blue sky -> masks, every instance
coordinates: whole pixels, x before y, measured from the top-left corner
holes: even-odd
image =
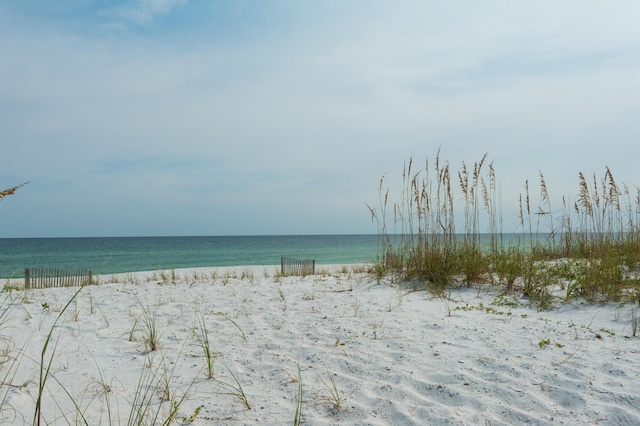
[[[365,204],[377,205],[379,178],[386,174],[394,199],[400,199],[398,183],[405,163],[411,156],[420,164],[437,153],[457,171],[463,161],[471,165],[487,153],[495,168],[501,193],[505,232],[517,231],[517,201],[526,180],[536,183],[542,170],[553,197],[576,195],[578,172],[602,175],[608,165],[619,183],[640,184],[637,164],[640,157],[640,3],[634,0],[612,3],[592,0],[523,2],[501,1],[328,1],[60,0],[53,2],[0,0],[0,189],[31,181],[14,195],[0,201],[0,237],[376,233]]]

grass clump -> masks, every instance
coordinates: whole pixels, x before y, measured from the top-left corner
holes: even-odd
[[[233,372],[222,359],[221,362],[230,376],[228,379],[220,378],[215,380],[219,385],[221,389],[218,393],[224,395],[229,395],[234,397],[241,401],[245,407],[249,410],[252,408],[248,400],[248,398],[240,382],[237,377]]]
[[[200,309],[196,309],[195,317],[196,317],[193,329],[193,334],[195,337],[199,346],[203,351],[206,362],[207,378],[211,380],[214,376],[214,364],[217,358],[215,354],[213,353],[204,315]]]
[[[387,278],[394,282],[408,282],[442,296],[450,286],[489,283],[509,291],[520,291],[541,309],[550,308],[555,301],[582,298],[588,301],[640,301],[640,188],[633,191],[625,184],[618,185],[608,167],[601,179],[594,174],[591,180],[578,173],[578,199],[572,204],[563,196],[560,209],[554,209],[544,175],[540,172],[538,202],[534,203],[528,179],[524,184],[524,191],[519,198],[519,233],[507,236],[502,231],[501,199],[493,163],[488,163],[486,154],[470,168],[463,162],[459,171],[454,172],[448,163],[443,163],[438,152],[433,163],[428,162],[417,172],[412,158],[404,168],[399,201],[392,203],[384,176],[379,183],[379,206],[368,206],[373,220],[378,226],[379,242],[378,255],[372,271],[379,279]]]
[[[146,349],[150,352],[156,351],[160,345],[160,334],[158,328],[156,314],[149,305],[143,305],[139,298],[136,295],[136,298],[141,307],[142,312],[135,322],[137,325],[140,321],[143,325],[140,329]],[[130,341],[135,330],[135,324],[130,334]]]
[[[330,382],[326,382],[322,377],[321,380],[326,389],[328,396],[329,401],[331,402],[335,410],[337,411],[341,410],[342,406],[342,401],[341,397],[334,375],[325,360],[323,360],[329,381]]]
[[[154,354],[148,354],[148,363],[143,369],[139,378],[133,399],[130,403],[130,411],[127,421],[127,425],[135,426],[152,425],[169,425],[175,421],[180,408],[187,397],[193,383],[185,390],[179,393],[171,388],[171,383],[177,363],[173,362],[171,367],[167,367],[167,361],[164,354],[160,356],[160,361],[156,363]],[[162,401],[169,404],[168,410],[162,410]],[[160,398],[160,404],[154,403],[154,398]]]
[[[297,368],[297,372],[298,372],[297,376],[296,399],[296,408],[293,422],[294,426],[300,426],[303,420],[302,415],[303,393],[302,381],[300,365],[298,361]]]

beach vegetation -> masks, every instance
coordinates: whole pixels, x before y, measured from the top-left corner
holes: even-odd
[[[135,340],[135,336],[136,332],[140,330],[138,327],[138,324],[140,320],[140,316],[135,317],[135,318],[133,323],[127,334],[128,336],[128,340],[129,342],[133,342]]]
[[[129,274],[125,274],[124,282],[127,283],[136,285],[140,283],[140,280],[138,274],[134,273],[127,273]]]
[[[15,283],[10,279],[5,280],[5,284],[2,288],[2,290],[8,292],[13,291],[17,291],[22,289],[20,286]]]
[[[611,336],[615,336],[616,334],[616,333],[610,330],[605,328],[602,328],[601,327],[600,332],[605,333]]]
[[[244,280],[248,280],[252,283],[255,277],[255,276],[254,272],[250,269],[248,268],[244,268],[241,272],[241,279]]]
[[[449,298],[444,298],[443,300],[446,313],[447,318],[448,317],[451,317],[452,315],[451,307]]]
[[[463,162],[458,172],[441,160],[439,151],[433,162],[426,161],[424,167],[417,167],[411,157],[403,170],[398,202],[387,184],[386,175],[378,183],[379,202],[375,207],[368,206],[372,220],[378,227],[378,254],[370,271],[378,281],[387,280],[392,283],[409,282],[436,295],[444,294],[450,287],[488,284],[525,296],[540,310],[548,309],[559,303],[575,300],[591,302],[640,302],[640,188],[616,182],[610,169],[606,166],[602,177],[594,173],[589,179],[579,171],[577,198],[572,204],[569,196],[562,197],[558,207],[552,206],[552,198],[543,172],[537,177],[538,195],[534,196],[533,184],[526,179],[517,204],[519,233],[508,238],[503,234],[502,200],[493,163],[489,163],[486,155],[470,166]]]
[[[77,301],[77,299],[73,301],[72,320],[74,322],[78,322],[79,318],[80,312]]]
[[[546,347],[546,346],[551,344],[551,342],[549,338],[545,339],[543,339],[538,342],[538,345],[540,349],[542,349]]]
[[[14,415],[20,414],[12,410],[6,403],[11,389],[23,387],[26,384],[16,384],[15,381],[22,358],[19,354],[23,351],[15,350],[14,343],[10,337],[5,332],[8,326],[7,322],[12,315],[17,303],[17,298],[12,297],[11,292],[3,291],[0,297],[0,421],[4,422],[9,420],[10,412]]]
[[[47,354],[54,330],[58,322],[66,310],[77,297],[83,287],[80,287],[61,310],[50,328],[43,345],[39,362],[38,385],[37,397],[34,412],[33,424],[39,425],[43,422],[42,403],[44,397],[45,387],[48,378],[52,376],[51,369],[55,353],[56,347],[55,345],[47,360]]]
[[[0,191],[0,200],[7,196],[15,194],[16,191],[30,182],[28,181],[13,187],[6,189]]]
[[[222,282],[222,283],[224,286],[228,285],[231,279],[235,279],[237,278],[235,274],[234,274],[229,271],[225,271],[221,278]]]
[[[142,333],[145,346],[148,351],[156,351],[160,345],[160,333],[158,328],[156,312],[148,304],[144,305],[136,295],[136,298],[141,307],[141,314],[136,320],[132,332],[135,328],[135,324],[141,321],[143,326],[139,329]],[[129,334],[131,338],[133,333]]]
[[[217,356],[213,353],[204,314],[199,308],[196,308],[195,313],[195,323],[192,330],[193,334],[196,339],[199,346],[203,351],[205,358],[206,364],[207,378],[211,380],[214,376],[214,364],[217,358]]]
[[[201,410],[202,406],[197,406],[194,410],[192,414],[187,417],[186,416],[182,417],[182,424],[184,425],[188,425],[194,423]]]
[[[631,308],[631,317],[630,322],[631,332],[631,336],[636,337],[638,332],[638,329],[640,325],[640,319],[638,315],[638,313],[634,305]]]
[[[228,377],[224,378],[222,377],[215,379],[217,384],[220,386],[220,391],[216,392],[219,394],[232,396],[238,399],[249,411],[251,407],[246,394],[240,382],[237,377],[234,373],[221,358],[221,362],[228,374]]]
[[[96,364],[96,368],[98,372],[98,378],[93,378],[89,383],[83,392],[84,396],[88,395],[92,398],[87,407],[96,399],[100,401],[104,401],[104,405],[106,406],[106,415],[108,424],[114,424],[114,420],[112,416],[111,403],[111,395],[113,391],[112,387],[113,383],[107,382],[104,376],[103,372],[98,363],[94,357],[94,363]],[[100,419],[102,419],[102,409],[101,411]]]
[[[248,341],[247,337],[245,333],[238,323],[231,318],[227,315],[224,315],[225,320],[226,319],[238,330],[239,334],[239,335],[245,343]]]
[[[296,382],[297,380],[296,393],[296,408],[293,422],[294,426],[300,426],[303,421],[302,415],[303,395],[303,388],[302,384],[301,369],[298,361],[297,368],[297,377]]]
[[[173,367],[167,368],[165,354],[159,355],[161,361],[155,362],[156,355],[149,353],[147,357],[147,362],[139,377],[133,397],[130,403],[130,412],[127,419],[127,426],[140,425],[169,425],[176,419],[180,408],[187,397],[193,383],[186,389],[179,392],[170,388],[170,384],[177,364],[176,360],[171,363]],[[168,403],[169,408],[164,411],[162,402]],[[153,402],[157,396],[160,400],[160,405]]]
[[[206,274],[198,272],[199,271],[192,271],[190,275],[189,275],[187,279],[187,283],[190,285],[194,285],[199,282],[206,282],[207,278]]]
[[[372,333],[374,340],[381,338],[381,336],[379,336],[379,332],[383,325],[384,321],[384,319],[380,319],[382,320],[377,320],[370,323],[370,325],[372,329]]]
[[[93,298],[91,294],[88,295],[88,296],[90,308],[89,311],[91,315],[94,315],[96,313],[96,309],[94,303]]]
[[[321,376],[320,379],[324,386],[326,391],[327,391],[328,399],[331,403],[334,409],[337,411],[341,410],[342,406],[342,401],[341,397],[334,374],[324,358],[323,361],[326,371],[328,379],[328,383]]]
[[[576,353],[581,349],[579,348],[577,349],[562,360],[558,362],[554,362],[553,365],[556,366],[562,365],[566,363],[574,357]]]

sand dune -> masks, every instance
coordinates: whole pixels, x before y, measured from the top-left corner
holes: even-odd
[[[161,424],[177,406],[173,424],[293,424],[296,411],[298,385],[302,386],[301,420],[304,424],[387,425],[640,424],[640,338],[633,336],[631,306],[573,304],[541,313],[516,296],[500,296],[489,287],[452,290],[446,299],[380,283],[354,266],[323,267],[324,272],[308,277],[278,277],[276,266],[177,270],[172,278],[170,272],[141,273],[102,278],[103,284],[83,288],[57,322],[43,364],[53,356],[42,402],[42,420],[48,424],[67,424],[83,418],[90,424],[128,424],[139,405],[149,409],[142,424]],[[4,304],[2,385],[2,424],[31,424],[34,417],[43,344],[60,312],[77,288],[12,291]],[[197,311],[204,317],[215,361],[213,379],[207,378],[206,357],[193,331],[203,333],[197,322]],[[150,352],[147,344],[149,320],[154,320],[160,348]],[[237,394],[240,386],[251,409]]]

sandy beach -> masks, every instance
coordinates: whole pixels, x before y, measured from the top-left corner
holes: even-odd
[[[171,418],[171,424],[275,425],[294,424],[299,406],[299,423],[311,425],[520,425],[640,424],[640,337],[633,337],[632,305],[570,303],[542,313],[517,296],[501,295],[489,286],[453,289],[443,298],[378,281],[362,265],[321,266],[315,275],[280,277],[276,266],[193,269],[101,276],[101,284],[83,287],[73,301],[63,310],[78,288],[15,290],[5,293],[0,331],[2,350],[1,424],[33,424],[41,379],[40,366],[50,367],[42,394],[41,411],[43,424],[133,424],[161,424]],[[212,365],[208,364],[202,338],[209,342]],[[42,349],[51,331],[51,339],[43,358]],[[151,339],[158,345],[151,350]]]

